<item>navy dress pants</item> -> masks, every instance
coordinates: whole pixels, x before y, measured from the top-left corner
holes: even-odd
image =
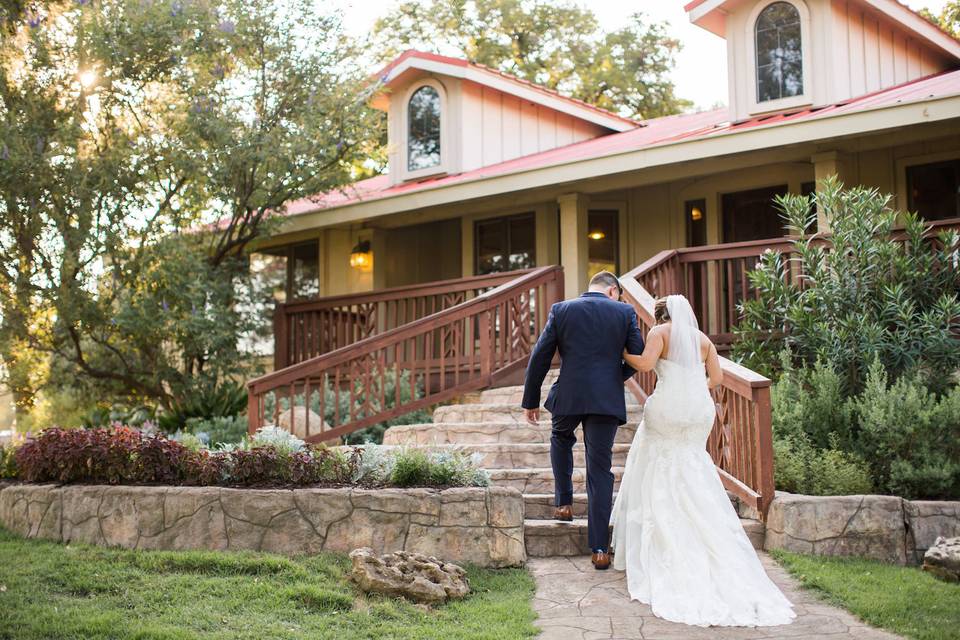
[[[607,551],[609,543],[609,527],[613,498],[614,476],[611,470],[612,449],[619,423],[617,416],[586,414],[586,415],[552,416],[551,460],[555,482],[555,504],[559,506],[572,504],[573,498],[572,474],[574,466],[573,447],[576,442],[575,428],[582,424],[586,454],[586,468],[588,508],[588,539],[591,550],[602,549]]]

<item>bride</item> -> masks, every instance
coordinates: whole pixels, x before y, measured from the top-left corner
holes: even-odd
[[[640,371],[656,370],[658,385],[644,405],[644,417],[631,446],[622,483],[612,512],[614,569],[625,570],[631,598],[651,605],[653,614],[671,621],[700,626],[769,626],[789,623],[795,616],[791,604],[767,576],[727,496],[705,445],[713,424],[716,408],[707,388],[721,384],[722,373],[716,348],[700,330],[689,303],[682,295],[672,295],[657,301],[655,311],[657,325],[651,329],[642,355],[623,354],[627,364]]]

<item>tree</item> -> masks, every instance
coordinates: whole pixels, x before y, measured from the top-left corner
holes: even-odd
[[[624,27],[609,33],[603,33],[593,12],[574,3],[542,0],[408,0],[377,21],[374,28],[372,49],[379,52],[387,60],[410,48],[463,56],[470,60],[562,92],[570,96],[629,117],[649,118],[676,113],[690,106],[690,102],[678,98],[667,75],[681,46],[678,40],[667,37],[665,24],[648,24],[641,14],[634,14]]]
[[[960,0],[951,0],[945,3],[940,13],[936,14],[926,8],[922,9],[920,12],[923,16],[957,38],[960,38]]]
[[[368,87],[334,17],[318,14],[308,0],[296,0],[279,7],[268,1],[105,0],[31,4],[19,18],[9,11],[0,47],[0,351],[20,414],[28,411],[52,361],[61,375],[73,376],[111,397],[148,401],[168,408],[200,380],[215,381],[240,369],[239,338],[244,326],[242,301],[228,285],[243,282],[244,251],[288,201],[331,190],[351,181],[351,170],[365,156],[377,116],[366,105]]]

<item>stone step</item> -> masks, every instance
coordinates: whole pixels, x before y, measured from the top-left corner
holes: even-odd
[[[567,523],[548,520],[525,519],[524,534],[527,557],[548,557],[585,555],[590,553],[587,535],[587,519],[577,517],[573,522]],[[757,520],[741,519],[741,523],[755,549],[763,549],[764,525]]]
[[[535,426],[524,422],[515,423],[501,422],[428,423],[422,424],[393,426],[386,430],[383,441],[384,445],[433,445],[454,444],[465,445],[507,443],[530,443],[541,444],[550,442],[551,426],[548,421],[542,421]],[[621,425],[617,432],[615,442],[623,444],[631,444],[637,428],[637,422]],[[582,428],[577,428],[576,433],[578,442],[582,442]]]
[[[541,494],[552,493],[555,487],[552,469],[548,468],[516,468],[512,469],[489,469],[492,485],[518,488],[523,494]],[[575,468],[572,475],[574,493],[586,493],[586,473],[584,468]],[[612,471],[614,475],[614,490],[618,487],[623,474],[623,467],[614,467]]]
[[[532,493],[524,494],[525,518],[529,520],[552,520],[554,516],[555,504],[554,494],[552,490],[545,493]],[[573,498],[572,509],[575,518],[587,518],[587,493],[576,493]],[[736,496],[728,492],[728,496],[741,518],[750,518],[741,508],[740,502]],[[616,493],[614,493],[614,501],[616,498]]]
[[[438,406],[433,413],[433,424],[474,423],[494,423],[527,424],[523,410],[518,404],[453,404]],[[628,407],[627,416],[628,423],[639,423],[643,411],[639,406]],[[550,414],[543,410],[541,416],[545,421],[549,420]]]
[[[480,458],[478,466],[489,470],[496,469],[541,468],[550,466],[550,443],[526,443],[442,444],[434,446],[426,446],[426,448],[436,450],[455,450],[470,454],[477,454]],[[620,443],[613,446],[613,466],[625,466],[630,444]],[[574,446],[574,463],[576,467],[585,467],[585,449],[581,443]],[[385,447],[395,447],[399,445],[385,445]]]
[[[504,404],[516,406],[520,405],[522,401],[524,388],[522,385],[489,389],[485,390],[480,393],[479,402],[482,404]],[[625,400],[628,406],[638,406],[638,402],[633,394],[625,389]],[[544,385],[541,389],[541,402],[545,400],[552,384]]]

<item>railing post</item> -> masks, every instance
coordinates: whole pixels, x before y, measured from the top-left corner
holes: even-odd
[[[564,301],[564,273],[561,266],[555,273],[555,277],[546,284],[546,296],[547,312],[549,308],[553,303]],[[547,318],[545,313],[544,318]]]
[[[248,434],[253,435],[260,426],[259,423],[259,398],[254,392],[253,385],[248,385],[247,388],[248,399],[247,406],[248,428]]]
[[[480,374],[482,379],[488,382],[492,376],[493,362],[493,354],[492,350],[490,312],[489,310],[483,310],[478,317],[479,344],[480,354]]]
[[[286,314],[285,305],[282,303],[276,303],[273,318],[273,327],[275,340],[274,349],[274,370],[279,370],[287,366],[289,362],[288,355],[288,344]]]
[[[757,419],[757,434],[756,467],[758,471],[760,502],[758,510],[765,522],[767,511],[775,495],[774,463],[772,437],[772,421],[770,391],[769,385],[753,389],[753,398]]]

